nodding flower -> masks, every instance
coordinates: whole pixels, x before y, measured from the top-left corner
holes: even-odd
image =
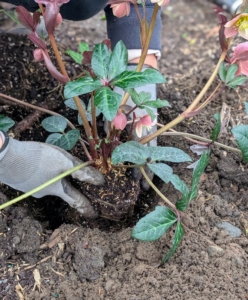
[[[135,125],[135,130],[138,137],[141,138],[142,136],[143,127],[147,128],[149,130],[156,124],[157,120],[152,121],[150,115],[149,116],[148,114],[144,116],[139,119]]]
[[[225,24],[225,34],[226,38],[228,38],[234,36],[239,33],[244,39],[248,39],[248,13],[243,13],[234,18]]]

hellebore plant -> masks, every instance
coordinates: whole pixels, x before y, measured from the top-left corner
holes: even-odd
[[[128,52],[122,41],[118,42],[112,52],[110,48],[110,42],[106,40],[96,45],[92,52],[86,43],[79,43],[79,53],[68,49],[65,53],[69,55],[79,64],[87,65],[87,74],[81,78],[71,81],[67,73],[54,39],[54,31],[56,26],[61,23],[59,7],[70,0],[34,0],[39,4],[40,12],[36,12],[32,15],[24,8],[19,6],[16,8],[18,20],[32,32],[27,36],[37,47],[34,52],[34,58],[38,61],[44,61],[48,70],[55,79],[64,85],[64,91],[65,105],[74,110],[78,110],[78,121],[84,128],[88,140],[89,150],[80,138],[80,131],[73,126],[68,120],[61,116],[52,116],[43,120],[41,125],[51,133],[46,142],[62,147],[69,151],[79,139],[90,162],[85,164],[94,163],[95,167],[108,172],[113,168],[123,168],[134,167],[139,168],[142,174],[151,186],[165,202],[166,206],[160,206],[140,220],[132,231],[132,236],[143,241],[155,241],[165,234],[175,224],[175,231],[171,249],[162,262],[167,261],[176,250],[184,234],[183,225],[180,212],[186,210],[192,200],[196,198],[200,178],[208,163],[212,145],[216,145],[242,154],[244,161],[248,162],[248,127],[244,125],[237,126],[232,131],[237,141],[240,150],[232,148],[216,142],[217,137],[223,128],[224,121],[219,114],[215,115],[216,124],[212,132],[211,139],[206,139],[185,133],[171,132],[166,132],[186,118],[196,116],[213,99],[218,95],[220,88],[236,88],[243,85],[247,79],[248,71],[248,42],[242,43],[237,46],[230,58],[227,54],[232,37],[239,34],[247,39],[248,25],[248,14],[241,13],[228,22],[226,17],[218,11],[220,26],[219,36],[222,52],[216,67],[208,81],[196,98],[184,112],[166,125],[156,124],[161,127],[157,132],[142,137],[143,127],[150,128],[158,122],[154,109],[170,105],[166,100],[152,99],[150,94],[143,92],[137,93],[135,89],[151,83],[158,84],[167,82],[157,70],[149,69],[141,70],[148,50],[159,6],[168,4],[170,0],[151,0],[155,4],[151,23],[147,24],[146,19],[139,14],[138,4],[144,5],[145,1],[124,1],[114,0],[108,1],[117,17],[129,16],[130,5],[134,5],[140,21],[142,53],[139,63],[135,71],[127,71],[128,57]],[[167,162],[177,163],[190,162],[191,158],[181,150],[173,147],[153,147],[144,145],[161,134],[181,135],[196,143],[193,150],[202,157],[190,167],[194,168],[190,187],[175,174]],[[152,182],[146,172],[147,168],[167,184],[171,183],[182,195],[174,205],[162,194]],[[43,15],[46,29],[58,63],[59,71],[53,64],[47,50],[47,42],[41,37],[36,32],[41,14]],[[98,133],[97,118],[101,113],[105,119],[108,129],[106,137],[100,139]],[[221,80],[213,92],[206,100],[201,101],[218,73]],[[13,124],[12,120],[0,114],[0,130],[8,130]],[[41,189],[75,170],[66,172],[37,189]],[[78,97],[85,94],[90,94],[88,106]],[[115,86],[125,90],[124,98],[114,91]],[[135,131],[139,141],[129,141]],[[135,106],[131,107],[126,104],[130,96]],[[146,115],[138,116],[138,109],[146,110]],[[128,133],[128,139],[124,139],[122,134],[123,130]],[[11,204],[23,199],[25,195],[20,198],[14,199]],[[68,123],[72,129],[65,133]],[[0,205],[0,210],[10,204]]]

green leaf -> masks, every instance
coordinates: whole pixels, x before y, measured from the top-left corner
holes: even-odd
[[[149,242],[154,241],[158,239],[163,236],[168,229],[177,221],[177,218],[175,214],[169,209],[167,207],[157,206],[154,211],[145,216],[144,218],[140,219],[134,228],[131,233],[132,237],[143,241],[147,241]]]
[[[178,246],[181,241],[184,234],[184,232],[183,227],[181,222],[178,222],[177,225],[175,232],[175,234],[173,240],[172,247],[171,249],[164,259],[162,260],[161,265],[168,261],[175,252],[178,247]]]
[[[96,45],[93,51],[91,65],[93,70],[96,75],[97,76],[105,80],[107,79],[108,72],[108,68],[110,57],[110,53],[106,44],[101,43]]]
[[[237,126],[231,130],[235,137],[240,150],[241,150],[243,159],[246,162],[248,162],[248,125],[241,125]]]
[[[158,98],[159,99],[144,102],[143,104],[144,106],[148,106],[154,108],[169,107],[170,107],[170,105],[168,101],[166,100],[162,100]]]
[[[137,93],[135,89],[131,88],[133,89],[128,89],[127,91],[131,97],[133,102],[139,107],[143,102],[144,100],[143,101],[142,97],[146,99],[146,100],[150,100],[151,96],[151,94],[146,92]]]
[[[159,163],[153,164],[148,163],[147,165],[152,171],[155,175],[156,175],[166,183],[169,183],[171,177],[173,173],[173,171],[171,167],[163,163]]]
[[[200,177],[203,173],[205,169],[208,164],[209,160],[209,155],[206,154],[206,152],[204,152],[201,157],[194,169],[193,173],[192,180],[191,190],[189,198],[189,202],[191,201],[197,196],[198,186],[200,178]]]
[[[127,65],[128,61],[128,53],[126,48],[123,42],[121,41],[119,41],[116,45],[111,55],[108,68],[108,78],[109,82],[111,80],[122,73],[122,72],[126,70]]]
[[[220,65],[219,71],[219,75],[220,79],[224,82],[226,82],[227,69],[225,64],[223,61]]]
[[[176,189],[182,193],[183,197],[179,200],[176,203],[176,207],[181,211],[185,211],[187,207],[189,200],[190,193],[188,188],[186,184],[183,180],[180,179],[178,175],[173,174],[170,179],[171,182]]]
[[[75,102],[73,98],[71,98],[69,99],[64,101],[65,105],[74,110],[78,110]],[[80,99],[80,101],[84,109],[86,109],[85,103]]]
[[[64,135],[58,133],[54,133],[48,136],[47,140],[46,138],[46,143],[50,144],[55,145],[65,150],[71,150],[74,146],[78,140],[80,135],[80,131],[76,129],[74,129],[69,131]]]
[[[145,107],[145,109],[148,115],[149,114],[151,118],[152,123],[155,119],[156,117],[156,116],[154,112],[151,108]]]
[[[112,79],[112,84],[121,88],[126,89],[136,88],[142,86],[149,84],[153,84],[164,83],[166,82],[165,78],[156,70],[154,69],[148,68],[143,71],[144,72],[126,71],[122,72],[122,73],[113,80]]]
[[[78,53],[72,50],[66,50],[65,53],[69,55],[76,63],[81,64],[82,64],[83,55],[80,53]]]
[[[235,87],[240,86],[244,84],[245,82],[246,80],[247,82],[247,76],[238,76],[234,78],[228,83],[228,86],[231,88],[237,88]]]
[[[173,162],[177,163],[182,162],[192,161],[189,155],[187,154],[183,151],[177,148],[171,147],[162,147],[158,146],[156,147],[148,147],[150,151],[150,156],[152,161],[156,161],[159,160]]]
[[[114,118],[116,114],[120,104],[122,98],[121,95],[113,91],[108,87],[102,87],[95,92],[94,102],[96,106],[103,114],[107,120],[112,121]]]
[[[41,123],[44,129],[49,132],[59,132],[63,133],[65,129],[67,126],[67,121],[64,117],[60,116],[50,116],[52,117],[48,117],[43,120],[42,123]]]
[[[244,102],[246,113],[248,116],[248,102]]]
[[[135,164],[142,165],[146,163],[147,159],[149,156],[150,152],[148,147],[134,141],[132,141],[122,144],[115,148],[112,154],[111,160],[113,164],[116,164],[127,161],[127,162],[131,162]]]
[[[1,114],[0,115],[0,130],[6,132],[16,123],[10,118]]]
[[[216,140],[220,132],[221,126],[221,120],[219,112],[218,114],[217,112],[214,116],[214,117],[217,121],[212,131],[211,138],[213,142]]]
[[[79,47],[78,49],[81,54],[85,53],[83,52],[85,51],[89,51],[89,45],[85,42],[80,42]]]
[[[228,68],[225,82],[227,84],[234,78],[236,73],[238,69],[238,66],[235,64],[233,64]]]
[[[84,94],[89,93],[95,90],[101,86],[103,85],[99,79],[94,79],[90,77],[85,77],[83,78],[77,79],[77,80],[66,83],[64,90],[64,95],[65,99],[71,98],[77,96]]]

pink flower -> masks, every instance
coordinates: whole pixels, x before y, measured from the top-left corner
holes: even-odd
[[[248,76],[248,42],[245,42],[240,44],[236,47],[235,47],[233,55],[230,62],[232,63],[230,64],[236,64],[238,65],[238,69],[235,75],[238,76],[241,74]]]
[[[121,18],[125,16],[128,16],[130,12],[130,2],[121,2],[123,3],[115,4],[111,4],[112,12],[113,10],[113,15],[114,15],[119,18]]]
[[[233,36],[239,33],[243,38],[248,39],[248,13],[243,13],[234,18],[230,21],[225,24],[225,34],[226,38],[232,37]]]
[[[135,128],[137,136],[140,138],[142,137],[142,131],[143,127],[145,127],[149,130],[150,130],[152,126],[156,124],[157,120],[152,121],[150,115],[149,116],[148,114],[140,118],[140,120],[136,123]]]
[[[127,121],[126,115],[122,113],[117,113],[117,114],[113,120],[113,124],[117,130],[122,130],[126,127]]]
[[[168,4],[170,0],[151,0],[152,3],[156,3],[160,6],[164,6]]]

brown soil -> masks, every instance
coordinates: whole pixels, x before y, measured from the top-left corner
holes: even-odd
[[[155,243],[143,243],[130,238],[131,228],[140,217],[153,209],[156,204],[163,205],[162,200],[151,191],[147,193],[141,192],[132,217],[116,222],[100,219],[88,223],[60,200],[53,197],[47,197],[38,200],[31,198],[17,206],[8,208],[0,213],[0,299],[42,299],[46,300],[55,299],[79,300],[86,299],[128,299],[132,300],[193,299],[205,300],[248,299],[248,276],[247,267],[248,241],[245,231],[248,227],[248,184],[247,165],[243,164],[240,156],[213,146],[210,163],[201,179],[198,197],[184,214],[182,219],[186,232],[182,242],[175,255],[164,266],[157,268],[158,264],[171,247],[172,231]],[[209,77],[220,54],[216,27],[218,22],[210,4],[203,0],[171,0],[171,5],[164,11],[163,18],[164,29],[162,39],[163,45],[162,58],[160,63],[161,71],[169,81],[164,85],[159,87],[158,94],[160,98],[168,100],[173,107],[161,109],[159,123],[167,123],[184,110],[199,92]],[[44,67],[32,61],[32,50],[24,37],[1,35],[0,40],[0,91],[36,104],[49,105],[53,103],[59,113],[65,111],[64,107],[60,105],[59,88],[46,72]],[[243,111],[240,107],[247,94],[244,90],[235,91],[225,90],[200,114],[176,126],[176,130],[192,133],[209,138],[214,124],[214,113],[220,111],[223,102],[231,106],[232,122],[217,140],[235,148],[236,144],[230,130],[235,125],[248,122]],[[106,36],[103,21],[99,21],[101,14],[85,22],[75,23],[65,22],[58,36],[61,49],[67,48],[81,40],[86,40],[92,45],[103,40]],[[46,135],[37,121],[31,128],[17,127],[16,136],[23,140],[29,139],[45,141]],[[18,125],[31,112],[6,102],[0,106],[0,113],[10,114]],[[193,158],[198,159],[189,149],[191,143],[181,138],[161,136],[158,144],[178,147],[186,152]],[[241,236],[234,238],[217,226],[221,221],[226,221],[243,230]],[[164,194],[175,203],[179,196],[172,187],[155,178],[155,182]],[[172,164],[173,170],[189,184],[191,179],[192,170],[187,169],[185,164]],[[16,191],[0,184],[0,198],[3,202],[16,196]],[[69,73],[74,76],[79,72],[68,60]],[[70,111],[66,109],[67,118],[76,118]],[[7,55],[11,56],[11,60],[6,64]],[[33,70],[32,77],[26,73]]]

